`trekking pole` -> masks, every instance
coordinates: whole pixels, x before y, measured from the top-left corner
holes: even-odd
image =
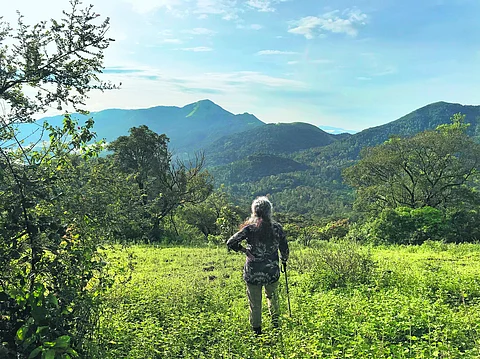
[[[290,317],[292,317],[291,310],[290,301],[288,285],[287,271],[286,266],[286,262],[285,262],[281,264],[283,269],[282,271],[285,275],[286,288],[287,298],[289,314]]]

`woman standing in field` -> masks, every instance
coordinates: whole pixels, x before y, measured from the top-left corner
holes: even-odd
[[[253,202],[251,208],[251,216],[242,226],[240,231],[234,234],[227,242],[227,246],[232,250],[246,253],[246,261],[243,272],[243,277],[246,283],[250,310],[249,318],[252,328],[256,334],[261,334],[262,287],[264,288],[273,325],[277,328],[279,315],[278,282],[280,276],[279,257],[278,253],[280,249],[280,258],[285,267],[289,256],[289,248],[281,224],[272,221],[272,205],[267,197],[258,197]],[[240,244],[244,239],[247,243],[246,248]]]

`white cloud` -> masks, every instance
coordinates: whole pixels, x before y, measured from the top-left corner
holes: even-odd
[[[362,81],[369,81],[372,79],[368,77],[358,76],[360,77],[356,77],[357,80]]]
[[[274,12],[275,10],[276,9],[272,7],[272,2],[269,0],[248,0],[246,4],[250,7],[255,9],[261,12]]]
[[[314,60],[296,61],[290,61],[286,63],[289,65],[294,65],[302,63],[305,64],[325,64],[332,63],[332,61],[327,59],[318,59]]]
[[[297,21],[289,22],[293,27],[287,31],[291,33],[305,36],[308,39],[312,39],[318,35],[322,35],[322,32],[341,33],[354,37],[358,34],[358,28],[366,24],[368,17],[366,14],[357,9],[347,9],[340,14],[339,10],[326,13],[319,17],[311,16],[304,17]]]
[[[256,55],[292,55],[299,54],[296,52],[286,51],[274,50],[264,50],[257,52]]]
[[[191,30],[185,30],[181,32],[186,33],[194,35],[198,35],[211,36],[217,33],[215,31],[205,28],[195,28]]]
[[[237,24],[237,28],[240,29],[244,29],[259,30],[263,28],[263,26],[258,24],[254,24],[248,25]]]
[[[181,5],[182,1],[180,0],[123,0],[123,2],[130,3],[132,6],[133,10],[139,13],[144,14],[148,13],[157,9],[164,8],[171,10],[176,6]]]
[[[211,15],[221,15],[223,20],[234,20],[238,18],[237,12],[240,10],[236,6],[236,0],[196,0],[196,4],[194,12],[195,13],[206,16]]]
[[[202,52],[206,52],[213,51],[213,49],[209,47],[199,46],[201,47],[185,48],[180,49],[184,51]]]

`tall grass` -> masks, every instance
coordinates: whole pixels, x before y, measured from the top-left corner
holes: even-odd
[[[104,358],[412,358],[479,358],[480,351],[480,245],[446,245],[429,243],[416,247],[365,247],[343,242],[323,244],[313,248],[292,247],[288,274],[293,318],[287,317],[284,278],[280,280],[282,319],[280,330],[273,330],[265,307],[263,315],[264,335],[258,338],[253,335],[248,324],[248,306],[241,274],[244,258],[223,248],[167,247],[134,246],[129,248],[135,258],[136,264],[130,281],[117,283],[111,291],[99,336],[105,344]],[[112,256],[128,256],[119,249]]]

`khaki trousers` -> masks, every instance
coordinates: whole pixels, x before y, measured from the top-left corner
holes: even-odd
[[[273,324],[278,323],[279,311],[278,286],[278,280],[277,282],[263,286],[246,283],[247,287],[247,294],[249,301],[250,312],[249,313],[249,319],[250,323],[253,328],[257,328],[261,327],[262,303],[262,287],[264,287],[268,305],[269,312],[271,316]]]

